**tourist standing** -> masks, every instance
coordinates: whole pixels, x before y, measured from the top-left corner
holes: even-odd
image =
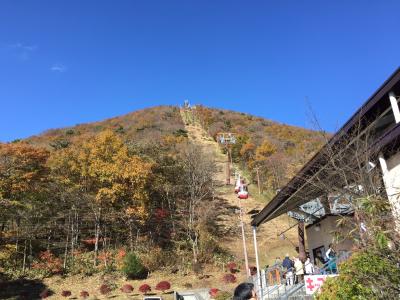
[[[295,259],[294,257],[294,261],[295,277],[295,282],[298,283],[303,281],[304,273],[303,264],[300,259],[301,258],[296,257]]]
[[[305,274],[308,275],[312,275],[314,272],[314,266],[311,261],[309,256],[308,258],[307,256],[307,258],[305,262],[304,268],[305,270]]]

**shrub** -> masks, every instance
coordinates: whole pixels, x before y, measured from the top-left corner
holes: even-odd
[[[398,296],[398,287],[400,284],[400,271],[396,265],[396,258],[389,255],[385,255],[384,251],[378,254],[368,250],[356,253],[347,261],[340,265],[340,276],[332,278],[328,278],[321,288],[321,294],[316,297],[320,300],[340,299],[396,299]]]
[[[235,273],[237,269],[237,267],[236,263],[232,262],[229,262],[227,265],[228,270],[232,273]]]
[[[85,299],[86,298],[90,297],[89,296],[89,292],[85,291],[81,291],[80,293],[80,297]]]
[[[71,296],[71,291],[67,290],[63,290],[61,294],[63,297],[67,297]]]
[[[223,277],[223,282],[226,283],[235,283],[236,281],[236,276],[232,274],[225,274]]]
[[[44,276],[50,276],[48,275],[58,274],[62,272],[62,261],[61,259],[56,257],[48,250],[46,251],[39,253],[39,257],[38,261],[34,262],[32,265],[32,269],[40,271],[42,271]]]
[[[146,269],[143,265],[140,259],[133,253],[129,253],[125,256],[122,271],[126,276],[127,278],[132,279],[142,279],[146,278]]]
[[[161,268],[165,266],[173,264],[173,260],[174,258],[173,254],[169,251],[168,250],[164,250],[160,247],[158,246],[154,246],[151,251],[146,251],[148,250],[143,249],[140,254],[140,259],[144,266],[145,266],[146,270],[153,271],[159,270]]]
[[[74,256],[74,261],[68,265],[68,272],[72,274],[82,274],[86,276],[90,276],[94,274],[99,271],[99,268],[94,267],[93,264],[93,255],[91,252],[87,252],[75,251]]]
[[[155,289],[163,292],[171,288],[171,284],[167,281],[162,281],[157,284]]]
[[[147,284],[143,284],[139,287],[139,291],[144,294],[146,294],[151,291],[151,287]]]
[[[211,298],[215,298],[217,295],[219,291],[219,289],[215,288],[211,288],[209,292],[209,296],[210,294]]]
[[[125,293],[131,293],[133,290],[133,286],[129,284],[126,284],[122,286],[120,290]]]
[[[105,295],[111,292],[111,288],[106,284],[102,284],[99,289],[100,293],[103,295]]]

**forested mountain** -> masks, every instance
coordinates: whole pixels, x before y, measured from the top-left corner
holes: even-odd
[[[57,273],[90,274],[122,269],[128,251],[138,256],[146,269],[152,271],[164,268],[187,270],[222,259],[228,262],[231,258],[227,252],[219,246],[218,240],[224,234],[219,231],[218,216],[224,212],[215,195],[217,185],[213,180],[217,168],[210,152],[189,142],[179,107],[161,106],[138,111],[122,116],[98,122],[51,130],[28,139],[0,145],[0,271],[17,277],[22,274],[39,274],[46,276]],[[193,122],[207,130],[213,139],[219,131],[228,131],[236,134],[237,142],[232,149],[232,158],[239,166],[252,172],[257,168],[261,171],[264,190],[274,190],[284,184],[305,161],[323,142],[322,136],[312,131],[279,123],[240,113],[197,106],[192,112]],[[134,276],[142,276],[141,272],[136,270]]]
[[[251,173],[254,180],[256,176],[254,171],[258,168],[262,178],[263,188],[275,190],[283,186],[288,180],[292,178],[295,174],[326,141],[329,136],[324,133],[279,123],[247,114],[227,110],[213,109],[201,106],[196,107],[196,115],[202,125],[215,140],[219,132],[233,132],[236,136],[236,142],[232,147],[232,159],[243,168],[248,169]]]

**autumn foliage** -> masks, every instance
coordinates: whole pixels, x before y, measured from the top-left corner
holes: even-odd
[[[237,267],[236,263],[232,262],[229,262],[227,265],[228,270],[232,273],[235,273],[237,269]]]
[[[62,272],[62,261],[61,259],[54,256],[55,255],[48,250],[47,251],[41,252],[39,255],[38,261],[34,262],[32,265],[32,269],[41,270],[45,271],[50,275],[54,274],[58,274]]]
[[[128,284],[124,284],[121,288],[120,290],[125,293],[131,293],[134,289],[132,285]]]
[[[262,188],[275,190],[281,187],[290,179],[294,176],[296,172],[326,141],[324,134],[298,127],[281,124],[272,121],[242,113],[225,110],[221,110],[213,109],[202,106],[196,106],[196,116],[200,119],[203,126],[215,140],[219,132],[231,132],[235,134],[236,138],[236,142],[232,147],[231,151],[233,160],[241,165],[241,167],[249,170],[255,183],[256,177],[256,169],[258,169],[261,178]]]
[[[16,266],[23,274],[46,276],[63,273],[91,275],[97,272],[121,271],[128,276],[146,276],[148,270],[152,271],[165,266],[181,268],[177,255],[193,256],[193,260],[203,263],[211,262],[218,247],[215,221],[220,212],[213,199],[215,184],[210,180],[216,169],[210,155],[190,144],[178,107],[155,107],[99,122],[84,124],[62,129],[53,129],[25,140],[0,145],[0,218],[2,222],[0,235],[4,242],[0,246],[0,269],[13,276]],[[232,159],[248,169],[254,178],[255,168],[260,169],[262,183],[265,188],[275,188],[281,186],[307,157],[303,153],[312,153],[318,146],[320,142],[311,131],[276,123],[248,115],[198,106],[195,113],[196,119],[214,137],[219,131],[231,131],[237,133],[237,142],[232,148]],[[137,259],[126,259],[134,250]]]
[[[80,297],[85,299],[89,297],[89,292],[85,291],[81,291],[80,293]]]
[[[211,297],[211,298],[215,298],[217,295],[219,291],[219,289],[215,288],[211,288],[209,292],[209,293]]]
[[[109,285],[105,284],[102,284],[99,288],[100,293],[103,295],[109,294],[111,291],[111,287],[110,289]]]
[[[67,290],[63,290],[61,293],[61,294],[63,297],[67,297],[71,296],[72,292],[71,294],[71,291]]]
[[[225,274],[223,277],[223,282],[226,283],[235,283],[236,281],[236,276],[232,274]]]
[[[147,284],[142,284],[139,288],[139,292],[143,293],[141,294],[146,294],[151,291],[151,287]]]
[[[163,281],[159,282],[156,286],[155,289],[163,292],[170,289],[171,288],[171,284],[167,281]]]

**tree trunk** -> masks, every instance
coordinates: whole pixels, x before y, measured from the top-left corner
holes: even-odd
[[[68,231],[65,244],[64,258],[63,267],[65,270],[67,262],[68,251],[69,235],[69,231]]]
[[[32,239],[30,236],[29,241],[29,262],[28,260],[29,264],[29,268],[31,268],[31,265],[33,257],[32,243]]]
[[[24,244],[24,248],[23,261],[23,273],[25,273],[26,267],[26,258],[27,242],[25,238]]]
[[[107,239],[106,224],[104,224],[104,228],[103,241],[103,245],[104,261],[104,266],[107,267],[107,252],[106,248],[107,244],[106,237]]]
[[[98,249],[99,243],[100,226],[101,212],[101,207],[100,209],[99,207],[97,215],[96,213],[95,216],[96,221],[95,228],[95,241],[94,258],[94,266],[98,265],[97,264]]]
[[[49,251],[50,249],[50,243],[52,231],[51,229],[49,232],[49,234],[47,238],[47,243],[46,250]]]
[[[19,229],[18,222],[16,222],[17,227],[16,230],[16,246],[15,244],[16,249],[16,253],[17,255],[15,256],[14,265],[15,269],[17,266],[17,260],[19,248]]]
[[[130,220],[129,223],[129,243],[130,251],[133,252],[133,246],[134,248],[133,241],[133,227],[132,220]]]

